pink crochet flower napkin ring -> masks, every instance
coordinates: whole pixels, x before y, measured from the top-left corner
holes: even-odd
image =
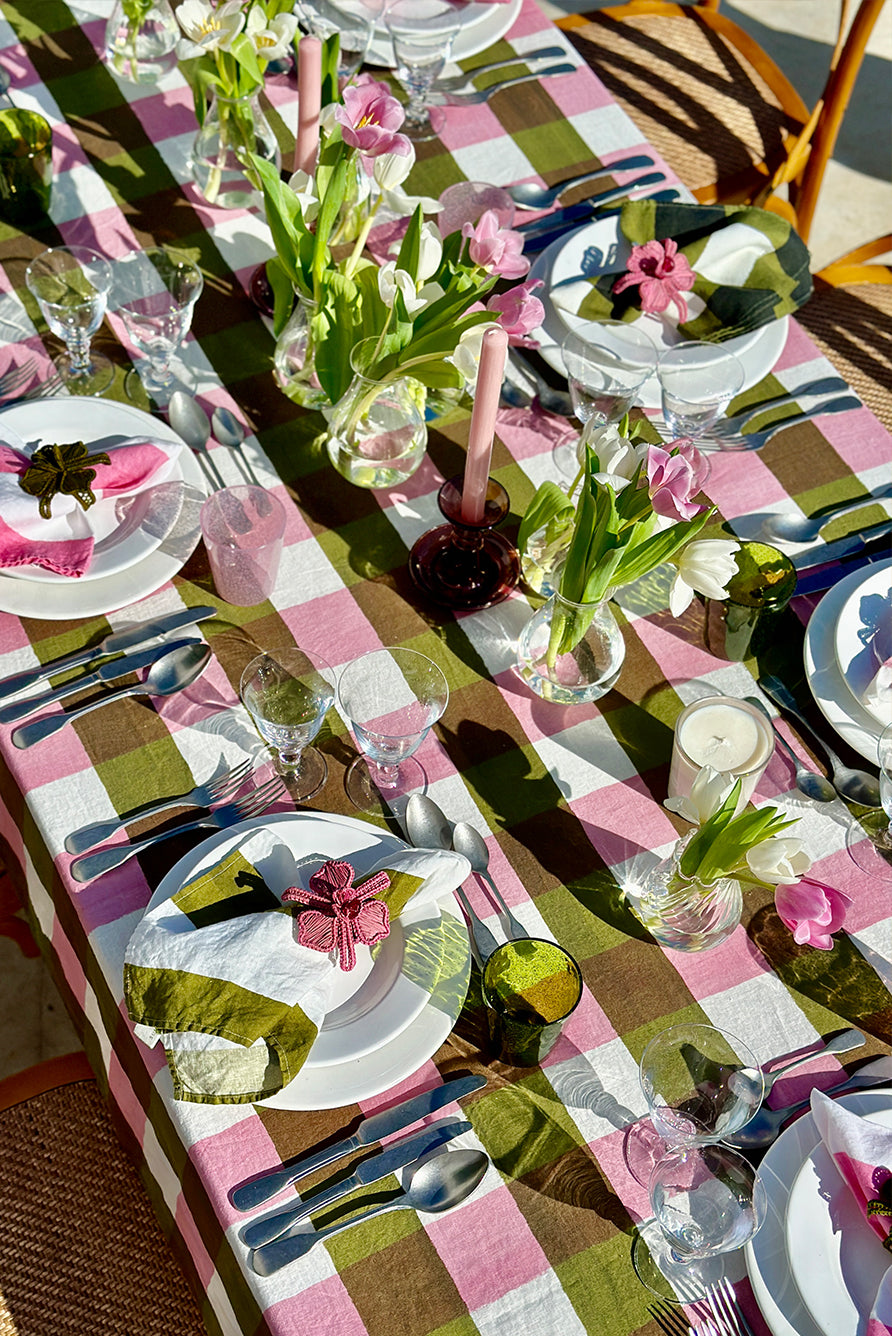
[[[340,968],[345,971],[352,970],[356,962],[355,942],[370,946],[387,937],[390,931],[388,906],[376,897],[391,885],[387,872],[379,872],[358,885],[354,885],[355,870],[350,863],[331,859],[310,876],[309,889],[291,887],[282,894],[282,901],[305,906],[299,913],[297,938],[300,944],[310,949],[323,952],[338,951]]]

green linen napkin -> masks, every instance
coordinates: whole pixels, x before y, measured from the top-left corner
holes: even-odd
[[[673,238],[695,273],[693,290],[684,294],[688,302],[688,318],[677,327],[686,339],[723,342],[764,326],[798,309],[812,294],[809,252],[789,222],[765,210],[745,205],[705,205],[637,200],[622,206],[619,230],[630,245]],[[620,245],[608,262],[610,271],[587,281],[588,289],[579,301],[579,285],[572,285],[573,301],[568,301],[569,294],[551,293],[557,304],[588,320],[636,319],[641,313],[638,289],[632,286],[617,296],[612,289],[628,260],[630,246]],[[664,318],[674,321],[678,318],[669,313]]]
[[[145,915],[127,945],[124,970],[124,997],[138,1037],[150,1046],[162,1042],[178,1099],[210,1103],[244,1103],[270,1097],[293,1079],[303,1065],[324,1018],[337,966],[334,956],[305,948],[296,941],[296,916],[283,906],[253,864],[267,858],[275,839],[271,831],[262,831]],[[384,869],[390,877],[391,885],[381,896],[394,920],[417,895],[432,901],[453,890],[471,872],[467,859],[447,851],[409,851],[391,855],[357,881]],[[300,869],[301,884],[307,884],[315,865]]]

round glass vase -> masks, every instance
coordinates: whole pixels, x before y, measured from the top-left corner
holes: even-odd
[[[277,338],[274,353],[274,376],[281,390],[290,399],[303,407],[317,409],[329,406],[329,399],[319,383],[315,370],[315,357],[312,338],[311,320],[317,306],[312,300],[296,291],[293,312]]]
[[[418,469],[426,449],[425,390],[421,383],[406,375],[379,380],[365,373],[378,340],[370,339],[357,344],[350,355],[354,377],[344,397],[326,413],[329,429],[326,444],[331,463],[341,475],[356,486],[371,489],[387,488],[402,484]]]
[[[252,93],[236,98],[225,97],[213,91],[204,121],[193,143],[191,168],[193,181],[208,204],[220,208],[249,208],[261,205],[262,195],[259,182],[251,171],[248,154],[254,154],[280,167],[281,157],[277,141],[260,105],[258,88]]]
[[[595,701],[612,689],[619,677],[625,657],[625,643],[608,598],[596,603],[575,603],[555,591],[549,600],[532,615],[519,635],[515,672],[540,698],[561,704],[577,704]]]
[[[175,48],[181,34],[169,0],[155,0],[147,5],[127,6],[134,11],[130,17],[125,10],[124,0],[116,0],[112,13],[107,23],[103,59],[120,77],[137,84],[154,84],[176,67],[177,61]]]
[[[742,885],[739,879],[731,877],[720,878],[711,883],[683,875],[679,867],[682,856],[694,832],[692,831],[677,842],[669,855],[643,874],[638,882],[624,889],[630,907],[657,942],[666,947],[687,952],[698,952],[713,948],[731,936],[740,921],[743,906]]]

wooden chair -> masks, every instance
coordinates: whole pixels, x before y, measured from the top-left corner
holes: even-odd
[[[887,253],[892,254],[892,233],[856,248],[815,275],[815,293],[796,316],[828,358],[851,385],[879,420],[892,432],[892,262],[869,262]]]
[[[116,1135],[84,1053],[79,1053],[43,1063],[0,1082],[0,1275],[0,1336],[40,1336],[67,1333],[113,1336],[151,1332],[153,1336],[207,1336],[198,1307],[165,1239],[137,1173]]]
[[[811,111],[781,70],[749,35],[718,11],[718,0],[685,5],[661,0],[632,0],[624,5],[562,19],[558,23],[601,80],[675,172],[701,202],[760,203],[790,218],[803,238],[807,240],[821,183],[872,31],[885,0],[861,0],[848,27],[852,0],[840,0],[839,32],[822,97]],[[786,186],[788,199],[776,193]]]

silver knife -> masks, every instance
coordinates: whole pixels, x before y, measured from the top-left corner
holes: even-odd
[[[186,637],[172,641],[168,641],[137,653],[116,658],[103,664],[93,672],[69,682],[46,694],[10,704],[0,709],[0,725],[16,722],[88,687],[109,682],[152,665],[160,655],[187,644],[198,643],[199,637]]]
[[[863,553],[841,562],[824,567],[817,567],[812,570],[804,572],[797,582],[796,596],[821,593],[831,588],[852,573],[888,559],[888,552],[877,552],[875,553]]]
[[[170,614],[109,634],[95,645],[55,659],[39,667],[18,672],[0,680],[0,700],[10,696],[55,674],[134,647],[184,627],[217,616],[217,608],[203,605]]]
[[[242,1230],[241,1239],[250,1248],[260,1248],[278,1238],[289,1229],[315,1212],[332,1204],[359,1188],[377,1182],[450,1140],[472,1129],[472,1123],[461,1119],[451,1119],[439,1124],[432,1125],[371,1157],[360,1165],[354,1174],[325,1191],[313,1195],[295,1207],[285,1208],[251,1223]]]
[[[533,222],[520,225],[514,229],[527,239],[537,238],[552,231],[557,231],[570,223],[577,224],[588,220],[595,211],[604,205],[624,197],[631,192],[653,184],[658,184],[666,181],[666,174],[660,170],[655,170],[622,185],[617,186],[569,206],[555,211]]]
[[[537,68],[529,73],[501,81],[480,90],[453,93],[448,91],[438,93],[435,89],[426,96],[427,105],[463,106],[467,107],[483,104],[498,92],[530,82],[537,82],[547,77],[555,77],[577,72],[580,67],[570,62]]]
[[[871,527],[830,542],[812,544],[809,548],[790,557],[792,563],[797,571],[803,571],[835,561],[858,552],[868,544],[892,532],[892,516],[889,519]]]
[[[253,1210],[271,1200],[286,1188],[317,1169],[324,1167],[363,1146],[373,1145],[453,1102],[461,1099],[486,1085],[485,1078],[473,1075],[444,1083],[363,1120],[354,1134],[312,1155],[271,1170],[230,1191],[229,1200],[240,1212]]]

